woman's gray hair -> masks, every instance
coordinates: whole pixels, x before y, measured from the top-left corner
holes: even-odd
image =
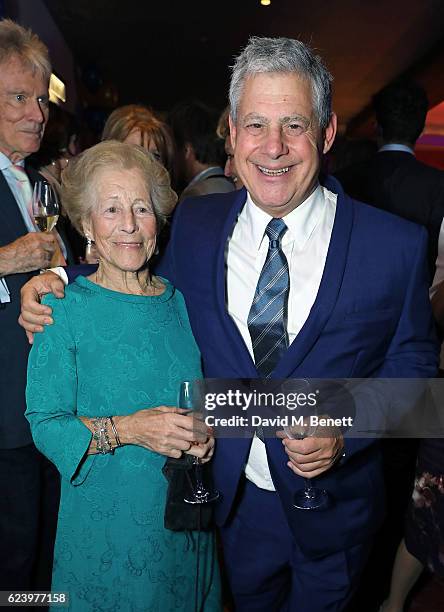
[[[38,36],[29,29],[23,27],[9,19],[0,20],[0,64],[7,62],[11,57],[18,56],[25,66],[29,68],[33,73],[38,72],[44,79],[49,80],[52,70],[48,49]]]
[[[331,114],[332,83],[333,78],[320,57],[313,52],[309,47],[300,41],[283,37],[277,38],[251,37],[247,45],[235,60],[235,64],[231,67],[232,73],[229,92],[229,98],[232,120],[236,123],[239,104],[246,79],[258,73],[271,73],[275,72],[290,73],[295,73],[304,78],[308,79],[311,84],[313,98],[312,102],[320,127],[325,130],[330,120]]]
[[[157,224],[157,235],[162,230],[177,201],[177,195],[171,188],[169,175],[164,166],[142,147],[138,145],[128,144],[112,140],[107,140],[95,145],[88,149],[72,160],[62,174],[62,188],[61,193],[63,205],[73,225],[84,236],[84,223],[90,219],[91,213],[98,203],[95,189],[98,176],[105,170],[126,170],[134,169],[139,170],[144,181]]]

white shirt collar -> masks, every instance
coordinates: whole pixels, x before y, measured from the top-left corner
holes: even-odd
[[[288,228],[283,238],[283,245],[295,240],[299,248],[302,248],[309,238],[316,226],[318,222],[325,203],[325,196],[322,188],[319,184],[308,198],[283,218]],[[250,238],[255,248],[259,250],[265,235],[265,229],[269,222],[273,217],[256,206],[253,202],[248,192],[245,206],[242,212],[249,232]]]
[[[397,151],[409,153],[413,155],[415,155],[414,150],[410,147],[406,145],[402,144],[394,143],[389,143],[391,144],[386,144],[381,147],[378,151],[379,152],[390,151]]]
[[[2,171],[7,169],[12,165],[14,165],[11,161],[4,153],[0,152],[0,170]],[[22,160],[18,161],[15,165],[19,165],[23,167],[24,167],[25,161],[23,158]]]

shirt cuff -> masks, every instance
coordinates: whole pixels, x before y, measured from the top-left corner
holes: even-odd
[[[40,272],[40,273],[51,272],[59,276],[66,286],[68,283],[68,277],[64,267],[60,266],[57,267],[44,269],[43,268]]]

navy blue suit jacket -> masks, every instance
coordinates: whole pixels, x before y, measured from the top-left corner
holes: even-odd
[[[349,378],[383,377],[387,378],[432,377],[436,374],[438,349],[428,296],[428,278],[426,262],[427,236],[424,228],[377,209],[352,200],[344,194],[339,183],[330,177],[325,185],[338,195],[337,210],[323,276],[317,297],[306,322],[275,370],[274,377]],[[193,331],[202,354],[205,376],[212,378],[258,378],[253,360],[226,308],[225,273],[225,247],[246,198],[245,190],[227,194],[216,194],[184,201],[177,206],[168,249],[157,271],[172,281],[184,294]],[[271,473],[296,541],[308,557],[321,556],[353,545],[370,537],[381,521],[383,514],[383,485],[378,444],[369,439],[347,439],[345,443],[346,456],[341,462],[315,480],[330,492],[334,503],[328,510],[317,512],[295,511],[291,504],[291,493],[303,483],[286,465],[287,459],[280,439],[266,439],[266,446]],[[238,484],[249,453],[251,439],[218,439],[213,466],[216,486],[223,494],[217,509],[217,519],[221,525],[229,518]]]

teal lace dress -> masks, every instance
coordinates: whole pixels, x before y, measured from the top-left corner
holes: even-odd
[[[165,405],[177,406],[177,392],[181,380],[201,377],[200,356],[192,335],[182,295],[166,281],[166,290],[161,296],[151,297],[129,295],[105,289],[80,276],[75,283],[67,287],[65,299],[45,298],[45,302],[53,308],[54,324],[36,336],[28,363],[27,413],[36,445],[57,467],[61,474],[62,488],[55,551],[52,590],[69,592],[71,612],[153,612],[194,611],[197,549],[200,555],[198,594],[200,609],[213,612],[221,609],[219,575],[213,533],[203,532],[198,539],[195,532],[171,532],[163,527],[167,482],[161,471],[166,457],[141,447],[130,445],[117,448],[114,454],[86,455],[92,435],[79,419],[79,415],[91,417],[129,414],[141,409]]]

